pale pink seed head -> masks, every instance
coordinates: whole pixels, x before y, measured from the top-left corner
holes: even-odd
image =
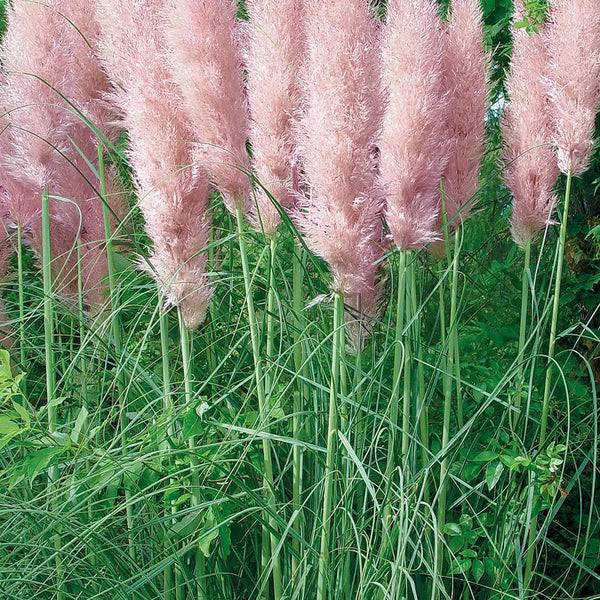
[[[212,184],[219,191],[228,210],[235,213],[238,208],[247,213],[251,206],[251,191],[249,173],[249,160],[246,149],[248,134],[248,114],[243,82],[239,26],[236,21],[236,5],[230,0],[174,0],[168,2],[166,37],[169,50],[168,57],[172,76],[180,88],[186,113],[192,126],[196,143],[193,156],[196,162],[209,174]]]
[[[250,137],[253,155],[253,169],[259,182],[255,192],[255,204],[249,216],[254,226],[270,236],[274,235],[281,221],[280,209],[290,209],[297,194],[294,185],[295,141],[293,130],[295,120],[301,107],[300,71],[306,48],[305,26],[305,0],[251,0],[247,4],[250,19],[246,29],[245,60],[248,76],[247,90],[250,116]]]
[[[566,174],[570,170],[575,176],[587,170],[595,145],[593,134],[596,114],[600,103],[600,3],[596,0],[551,0],[549,4],[549,24],[547,28],[548,47],[551,60],[549,83],[552,115],[554,123],[554,140],[558,150],[558,164],[561,171]]]
[[[555,153],[551,143],[552,134],[547,83],[549,72],[549,60],[544,34],[534,32],[530,34],[524,28],[513,30],[513,51],[510,72],[507,78],[507,90],[510,100],[503,115],[502,128],[505,145],[505,179],[513,195],[513,210],[511,221],[513,238],[519,246],[525,247],[550,223],[554,202],[552,187],[558,175],[558,167]],[[524,11],[521,0],[516,5],[514,21],[522,21]]]
[[[364,312],[374,309],[375,276],[381,254],[381,216],[383,197],[377,181],[375,144],[380,133],[383,105],[380,81],[381,74],[377,32],[367,0],[311,0],[307,5],[307,60],[303,72],[305,106],[300,126],[300,152],[303,162],[308,194],[299,204],[298,223],[310,248],[330,264],[333,290],[343,293],[347,303],[356,307],[360,304]]]
[[[394,0],[388,4],[388,14],[383,33],[383,77],[387,98],[382,133],[379,145],[381,151],[380,176],[387,197],[385,218],[396,246],[402,250],[421,248],[436,239],[440,212],[440,181],[448,163],[448,142],[445,134],[448,115],[448,102],[444,87],[442,25],[437,4],[431,0]]]
[[[451,6],[451,15],[445,30],[445,88],[448,94],[449,110],[447,135],[450,149],[449,160],[444,176],[445,208],[449,221],[457,227],[466,217],[478,187],[479,170],[484,151],[485,131],[485,120],[487,109],[487,66],[488,62],[483,45],[483,18],[480,0],[453,0]]]

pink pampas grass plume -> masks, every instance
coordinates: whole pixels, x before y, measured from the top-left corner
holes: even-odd
[[[528,245],[550,221],[555,202],[552,189],[559,172],[555,153],[551,143],[552,132],[547,85],[549,62],[547,50],[543,34],[529,33],[524,28],[514,30],[513,43],[513,53],[510,72],[507,78],[507,89],[510,100],[503,115],[502,128],[506,148],[505,158],[508,163],[505,172],[505,179],[513,195],[513,211],[511,219],[512,233],[515,242],[521,247]],[[513,21],[522,21],[524,17],[523,0],[518,0]]]
[[[445,88],[448,94],[449,113],[447,134],[450,146],[450,159],[444,175],[445,207],[448,219],[455,227],[464,220],[469,209],[469,202],[477,191],[479,169],[484,150],[485,130],[485,119],[487,108],[487,59],[483,47],[483,20],[480,0],[453,0],[451,6],[451,15],[445,31]],[[461,215],[453,219],[459,211]]]
[[[375,282],[377,262],[380,257],[382,194],[376,180],[375,147],[380,131],[383,110],[378,43],[374,21],[371,17],[368,0],[309,0],[307,7],[307,63],[304,70],[305,110],[301,123],[301,149],[309,197],[301,201],[298,223],[310,248],[330,264],[333,290],[343,294],[347,303],[368,315],[374,315],[377,296]]]
[[[209,174],[212,183],[219,191],[228,210],[235,213],[238,208],[245,214],[250,207],[249,159],[245,148],[248,135],[248,117],[242,77],[241,51],[239,45],[235,3],[230,0],[174,0],[169,3],[167,12],[169,23],[166,32],[172,75],[181,90],[184,106],[193,128],[197,143],[194,158]]]
[[[1,156],[4,197],[11,219],[23,228],[25,239],[29,238],[33,248],[41,255],[41,194],[48,187],[51,197],[62,174],[65,158],[71,146],[68,138],[73,128],[73,109],[61,98],[60,93],[68,98],[80,85],[69,37],[69,29],[73,28],[62,13],[66,4],[61,0],[51,0],[44,4],[16,0],[8,11],[8,27],[0,49],[1,61],[5,70],[5,80],[1,94],[1,100],[9,126],[6,132],[6,150]],[[71,296],[75,291],[77,237],[81,227],[80,212],[75,204],[50,198],[52,264],[58,291]]]
[[[549,5],[548,45],[551,62],[549,83],[550,87],[551,108],[555,131],[554,140],[558,150],[558,164],[561,171],[566,174],[570,169],[573,175],[578,175],[587,170],[594,147],[593,135],[595,118],[600,101],[600,3],[596,0],[552,0]]]
[[[387,200],[385,218],[396,246],[402,250],[418,249],[437,239],[441,204],[440,183],[448,162],[448,145],[445,137],[448,105],[444,90],[442,24],[436,2],[432,0],[393,0],[388,5],[388,16],[383,32],[382,48],[384,85],[387,92],[387,101],[380,144],[380,178],[386,193]]]
[[[119,86],[115,94],[115,101],[122,111],[123,122],[130,136],[129,157],[135,172],[139,203],[146,221],[146,230],[154,245],[151,262],[157,281],[165,293],[167,303],[178,306],[187,327],[193,330],[203,322],[212,291],[206,274],[206,253],[202,251],[208,243],[210,220],[208,213],[208,190],[206,176],[202,170],[192,166],[192,136],[190,124],[181,108],[182,99],[175,84],[171,82],[163,41],[163,16],[165,5],[164,0],[142,0],[132,3],[127,0],[101,0],[98,13],[102,31],[101,53],[108,73]]]
[[[299,72],[305,52],[305,0],[251,0],[247,4],[250,19],[247,31],[246,65],[248,73],[248,100],[250,112],[250,137],[253,153],[253,166],[257,179],[280,206],[286,209],[292,205],[296,194],[294,187],[295,145],[293,130],[294,119],[300,108],[301,96],[299,81]],[[251,215],[252,221],[257,229],[262,228],[268,236],[274,235],[281,221],[281,216],[278,209],[262,187],[258,186],[255,192],[256,206]]]

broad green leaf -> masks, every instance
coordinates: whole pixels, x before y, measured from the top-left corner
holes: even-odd
[[[471,567],[472,563],[471,559],[458,559],[453,561],[451,565],[449,573],[450,575],[465,574],[468,572]]]
[[[15,422],[5,415],[0,415],[0,435],[13,435],[20,432],[21,430],[20,426]]]
[[[473,460],[475,462],[489,462],[494,460],[498,458],[499,454],[490,450],[486,450],[479,453]]]
[[[503,463],[499,461],[496,461],[489,464],[486,469],[486,480],[488,488],[491,491],[497,484],[501,477],[505,467]]]
[[[485,572],[485,568],[483,562],[478,559],[473,561],[471,569],[475,582],[479,582]]]
[[[81,434],[89,413],[84,405],[79,411],[72,431],[70,437],[73,443],[78,443]]]

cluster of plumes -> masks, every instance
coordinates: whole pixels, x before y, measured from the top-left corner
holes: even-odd
[[[472,204],[472,200],[477,190],[480,165],[484,150],[486,128],[485,121],[487,110],[487,57],[484,51],[483,36],[483,18],[480,0],[452,0],[450,19],[444,31],[444,85],[448,100],[448,116],[446,133],[449,145],[449,161],[444,174],[445,209],[448,220],[454,228],[463,222]]]
[[[367,314],[373,314],[376,298],[375,277],[378,259],[381,255],[381,215],[383,196],[377,180],[376,161],[376,144],[379,134],[383,110],[383,100],[380,83],[381,73],[376,26],[371,16],[368,0],[308,0],[306,8],[307,58],[303,76],[305,106],[301,122],[299,145],[306,179],[307,195],[301,199],[298,221],[310,248],[330,264],[334,289],[343,294],[347,304]]]
[[[96,174],[98,137],[87,121],[109,139],[113,133],[110,109],[103,97],[110,85],[91,49],[98,35],[97,25],[90,17],[86,0],[48,0],[45,4],[16,0],[8,10],[8,25],[0,52],[4,75],[0,95],[0,103],[4,111],[4,128],[0,141],[1,190],[2,216],[6,230],[21,226],[24,238],[40,256],[42,247],[41,224],[41,196],[46,188],[51,196],[50,206],[52,266],[58,290],[68,296],[75,296],[77,288],[77,244],[81,248],[82,283],[87,302],[92,308],[102,304],[107,261],[103,242],[105,238],[98,178]],[[113,212],[121,216],[120,202],[117,197],[111,202]]]
[[[251,191],[246,143],[248,135],[248,115],[242,75],[242,54],[240,41],[239,26],[236,21],[236,4],[230,0],[172,0],[168,4],[168,26],[166,32],[171,76],[178,84],[195,139],[194,160],[209,176],[211,182],[220,193],[227,208],[234,213],[239,209],[245,214],[249,211]]]
[[[268,237],[274,235],[281,222],[280,208],[290,209],[297,194],[294,125],[301,106],[300,74],[306,46],[305,33],[301,25],[304,21],[305,2],[296,0],[248,0],[247,5],[249,20],[246,36],[246,55],[245,60],[248,73],[248,98],[250,113],[250,137],[253,155],[253,170],[260,184],[255,191],[255,207],[250,216],[256,228],[263,230]]]
[[[510,72],[507,78],[507,90],[510,100],[503,116],[502,128],[506,151],[506,162],[505,179],[513,195],[513,210],[511,221],[513,238],[519,246],[526,247],[550,221],[554,203],[552,187],[558,175],[558,167],[554,150],[551,144],[552,134],[548,89],[549,63],[547,49],[543,32],[528,32],[524,27],[516,30],[513,39],[513,53]],[[515,9],[514,22],[522,22],[525,17],[522,0],[518,0]]]
[[[600,4],[594,0],[555,0],[550,3],[548,25],[539,33],[528,33],[523,29],[515,31],[513,57],[507,86],[510,99],[504,117],[503,132],[507,150],[506,180],[513,194],[512,232],[516,243],[523,247],[530,243],[551,220],[554,203],[552,187],[560,171],[577,175],[587,170],[595,144],[593,136],[595,118],[600,102]],[[514,20],[524,21],[523,1],[519,0]]]
[[[392,0],[388,5],[388,13],[382,38],[383,80],[387,96],[387,103],[379,145],[381,153],[380,174],[386,197],[385,218],[395,245],[401,250],[419,249],[435,240],[438,234],[441,201],[440,183],[449,161],[448,142],[446,127],[448,116],[448,99],[444,87],[443,58],[444,54],[442,24],[436,0]]]
[[[135,173],[139,204],[146,222],[146,230],[154,245],[151,261],[152,270],[169,304],[179,307],[186,326],[195,329],[204,319],[211,293],[206,273],[206,247],[209,239],[210,219],[207,211],[209,198],[208,177],[204,169],[194,165],[194,136],[192,124],[183,110],[182,94],[172,79],[166,54],[164,17],[168,4],[166,0],[101,0],[97,12],[102,31],[101,56],[106,70],[116,85],[113,100],[121,111],[122,123],[129,133],[129,158]]]
[[[552,0],[549,5],[549,23],[547,27],[548,50],[550,55],[549,79],[551,108],[554,125],[554,141],[557,148],[558,164],[561,172],[577,175],[587,170],[595,144],[593,136],[595,119],[600,101],[600,3],[596,0]]]

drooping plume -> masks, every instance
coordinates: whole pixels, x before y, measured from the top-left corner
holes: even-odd
[[[129,158],[135,173],[139,203],[146,221],[146,230],[154,245],[151,261],[158,283],[164,291],[168,303],[179,307],[187,327],[196,328],[204,320],[211,293],[206,273],[206,253],[202,251],[208,244],[210,221],[208,214],[208,182],[203,170],[193,166],[193,137],[189,122],[182,109],[182,99],[176,86],[171,80],[165,54],[163,18],[166,5],[165,0],[143,0],[133,3],[128,0],[101,0],[98,12],[102,30],[101,46],[103,61],[110,76],[119,86],[114,99],[122,112],[124,124],[129,134]]]
[[[18,224],[36,252],[41,255],[42,247],[41,224],[41,195],[46,187],[52,195],[66,162],[61,153],[68,154],[70,147],[68,137],[73,125],[73,111],[57,92],[67,97],[77,86],[77,76],[69,42],[64,39],[70,26],[60,12],[64,5],[60,0],[38,3],[16,0],[8,10],[8,26],[2,42],[0,59],[5,70],[5,79],[1,94],[1,103],[9,126],[3,135],[3,151],[0,157],[3,194],[3,203],[12,222]],[[74,292],[76,272],[76,244],[81,221],[77,206],[60,200],[50,200],[50,216],[52,227],[51,249],[53,270],[60,290]]]
[[[552,0],[549,5],[548,46],[551,60],[550,81],[551,112],[555,128],[554,138],[558,151],[558,164],[561,171],[566,174],[570,169],[574,176],[586,171],[595,145],[593,137],[595,118],[600,102],[600,3],[596,0]]]
[[[380,58],[374,21],[371,17],[368,0],[309,0],[307,7],[307,63],[303,72],[306,104],[301,124],[301,154],[307,179],[308,195],[301,203],[298,221],[310,248],[330,264],[334,290],[342,292],[347,303],[372,316],[376,302],[375,276],[380,255],[382,195],[376,180],[375,147],[380,131],[383,107],[380,79]]]
[[[432,0],[393,0],[388,5],[388,14],[383,33],[382,49],[384,86],[387,93],[387,101],[380,144],[380,175],[387,199],[385,218],[396,246],[402,250],[420,248],[437,238],[441,204],[440,182],[448,163],[448,142],[446,136],[446,123],[448,116],[448,104],[444,92],[442,25],[436,2]]]
[[[507,164],[505,171],[505,179],[513,195],[513,210],[511,221],[513,238],[518,245],[523,247],[530,243],[550,221],[554,203],[552,188],[559,173],[555,153],[551,143],[552,135],[547,86],[549,66],[548,54],[543,34],[534,32],[528,33],[525,28],[514,29],[512,58],[510,72],[507,78],[507,89],[510,100],[503,115],[502,128],[506,148],[505,157]],[[522,21],[524,17],[523,0],[517,0],[514,22]]]
[[[227,208],[234,213],[239,207],[245,214],[250,208],[249,160],[245,149],[248,136],[248,117],[242,77],[242,65],[238,26],[236,19],[236,5],[230,0],[175,0],[167,3],[169,24],[166,37],[170,52],[169,56],[172,74],[182,93],[185,109],[192,125],[196,141],[194,158],[209,174],[212,183],[219,191]]]
[[[295,116],[300,110],[301,95],[299,73],[305,50],[305,0],[251,0],[247,4],[250,19],[248,28],[246,65],[248,73],[248,97],[250,113],[250,137],[253,153],[253,168],[258,180],[281,207],[288,208],[292,205],[295,194],[294,187],[294,167],[295,144],[292,130]],[[262,228],[268,236],[274,234],[281,221],[279,210],[261,187],[256,186],[256,209],[252,211],[252,220],[257,228]]]
[[[487,109],[487,60],[483,47],[483,20],[480,0],[453,0],[451,6],[451,15],[444,34],[445,57],[444,77],[449,105],[449,113],[447,134],[450,146],[450,159],[444,175],[445,205],[448,220],[453,222],[453,226],[458,226],[465,218],[470,206],[470,201],[477,191],[479,169],[484,150],[485,130],[485,117]],[[460,215],[454,218],[459,211]]]
[[[2,95],[10,127],[3,142],[4,181],[2,202],[7,211],[9,221],[20,225],[36,250],[41,253],[40,201],[42,190],[47,187],[51,196],[50,207],[53,267],[61,292],[76,293],[76,244],[81,241],[83,288],[88,304],[99,306],[104,299],[102,282],[107,273],[101,201],[97,193],[98,179],[87,163],[97,167],[97,129],[110,138],[113,131],[110,123],[114,118],[104,97],[110,86],[93,52],[99,30],[86,0],[55,0],[42,4],[18,0],[9,14],[9,27],[3,45],[3,64],[7,67],[6,83]],[[120,213],[118,203],[112,202],[113,211]],[[52,199],[53,195],[66,200]]]

